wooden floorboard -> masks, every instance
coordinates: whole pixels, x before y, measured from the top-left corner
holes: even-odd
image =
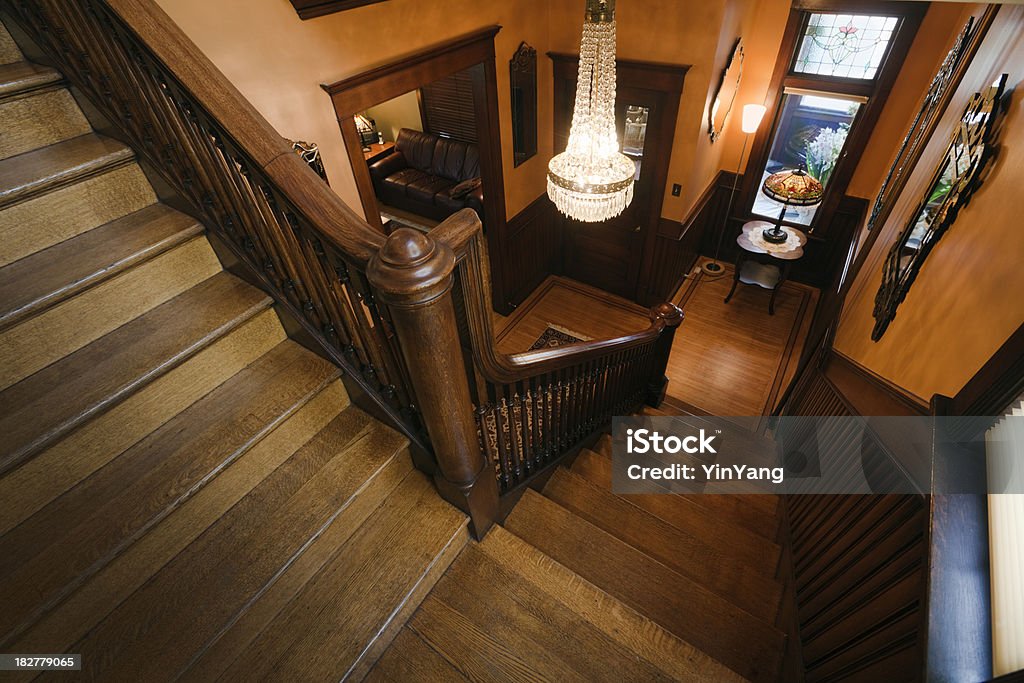
[[[724,276],[713,281],[702,276],[686,281],[674,300],[684,309],[685,319],[676,334],[667,371],[669,397],[716,416],[758,416],[768,414],[793,373],[817,298],[817,290],[788,281],[778,293],[775,316],[767,314],[768,292],[741,285],[730,304],[723,303],[732,281],[730,268]],[[496,325],[495,335],[499,350],[510,353],[527,350],[551,323],[592,339],[609,338],[645,329],[650,323],[645,309],[631,302],[562,277],[550,277],[513,314]]]

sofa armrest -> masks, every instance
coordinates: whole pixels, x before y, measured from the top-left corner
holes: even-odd
[[[380,181],[408,166],[406,159],[402,152],[396,150],[391,154],[370,165],[369,169],[371,177],[374,181]]]
[[[483,198],[483,187],[482,185],[469,192],[465,198],[466,206],[475,210],[482,221],[484,217]]]

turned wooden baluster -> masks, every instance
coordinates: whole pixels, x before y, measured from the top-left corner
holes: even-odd
[[[676,330],[683,320],[683,311],[673,304],[665,302],[653,307],[650,311],[651,322],[664,321],[665,327],[654,343],[653,373],[648,385],[646,403],[653,407],[658,407],[664,399],[668,380],[666,373],[667,366]]]
[[[470,515],[473,534],[480,539],[493,523],[498,511],[498,489],[493,470],[480,451],[468,380],[459,341],[455,312],[451,294],[456,257],[447,245],[415,230],[401,228],[391,233],[383,247],[369,262],[367,276],[379,295],[378,299],[389,307],[425,425],[439,466],[435,478],[441,496]]]

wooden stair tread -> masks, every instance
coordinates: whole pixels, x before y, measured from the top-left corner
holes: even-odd
[[[162,672],[180,672],[226,629],[234,629],[245,613],[258,607],[296,563],[303,563],[308,553],[320,556],[314,570],[335,554],[357,527],[375,510],[411,468],[406,439],[352,406],[341,413],[269,475],[74,646],[89,655],[83,673],[95,679],[148,680]],[[375,487],[366,483],[381,474],[391,480],[386,487]],[[401,476],[382,474],[388,467]]]
[[[758,681],[774,681],[784,646],[785,636],[771,625],[761,621],[695,582],[681,575],[539,494],[528,490],[506,521],[505,527],[557,561],[677,636],[748,679]]]
[[[131,161],[134,157],[132,150],[118,141],[92,133],[9,158],[0,160],[0,207],[9,205]]]
[[[394,683],[400,681],[418,681],[434,683],[462,683],[468,680],[443,657],[421,639],[416,633],[405,627],[399,633],[365,678],[363,683]]]
[[[49,647],[66,650],[88,634],[116,608],[128,599],[231,510],[247,495],[341,414],[347,414],[348,396],[341,381],[335,380],[279,424],[267,435],[164,519],[86,581],[54,609],[46,614],[8,646],[18,650],[35,651]]]
[[[339,374],[336,367],[292,342],[284,342],[63,495],[0,538],[0,579],[9,595],[0,617],[0,644],[25,628],[192,496],[211,479],[312,398]]]
[[[162,204],[155,204],[79,235],[0,269],[0,329],[12,326],[26,317],[51,306],[138,263],[158,254],[202,232],[203,227],[193,219]]]
[[[772,578],[776,567],[754,567],[739,560],[731,554],[731,543],[709,542],[689,535],[605,489],[600,488],[564,468],[558,468],[543,490],[544,495],[608,533],[681,574],[699,583],[718,595],[763,621],[773,624],[781,601],[782,587]]]
[[[24,61],[20,61],[7,64],[0,65],[0,99],[16,94],[20,94],[36,90],[60,83],[63,79],[62,75],[52,68]]]
[[[700,501],[712,508],[719,502],[726,501],[725,509],[721,511],[727,513],[735,509],[738,515],[744,510],[750,515],[743,515],[748,520],[761,520],[764,515],[778,516],[781,500],[779,496],[768,494],[718,494],[710,496],[693,496],[693,500]],[[610,459],[612,456],[612,437],[606,433],[600,437],[593,451]],[[776,525],[768,525],[772,528],[763,535],[772,540],[776,538]],[[764,525],[756,524],[752,525],[759,528]]]
[[[412,470],[393,494],[371,515],[342,548],[236,659],[222,677],[226,680],[265,680],[286,675],[293,680],[340,680],[350,676],[357,681],[392,640],[411,613],[464,546],[468,538],[467,517],[441,499],[428,479],[421,473]]]
[[[678,681],[728,681],[741,680],[740,676],[578,575],[514,534],[497,526],[478,547],[494,561],[507,568],[551,601],[565,606],[599,628],[608,636],[640,657],[653,664]]]
[[[0,431],[6,435],[0,455],[0,472],[6,471],[85,420],[109,407],[140,386],[154,379],[268,306],[271,302],[264,293],[227,273],[220,273],[8,388],[0,394]]]
[[[780,546],[767,536],[777,530],[778,520],[774,515],[763,521],[757,522],[760,533],[748,529],[744,520],[749,521],[745,515],[733,517],[726,511],[714,509],[715,500],[702,505],[703,498],[726,498],[726,494],[693,494],[689,495],[666,493],[662,494],[624,494],[622,498],[670,524],[710,543],[729,542],[735,555],[753,567],[760,567],[773,576],[781,553]],[[591,451],[582,451],[573,463],[571,470],[600,488],[610,491],[612,486],[612,465],[609,459]],[[717,504],[722,507],[730,506],[727,502]]]
[[[654,664],[639,656],[586,618],[532,586],[514,571],[494,560],[479,548],[468,547],[409,622],[409,628],[471,679],[525,679],[587,682],[601,680],[673,680]]]

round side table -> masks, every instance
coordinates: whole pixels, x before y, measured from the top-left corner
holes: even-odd
[[[729,304],[738,284],[755,285],[772,292],[769,302],[769,313],[773,315],[775,298],[778,290],[787,279],[793,262],[801,258],[804,253],[803,247],[807,241],[807,236],[800,230],[788,226],[781,229],[787,233],[787,239],[784,243],[774,244],[763,239],[762,234],[763,230],[773,228],[775,224],[765,221],[758,220],[745,223],[736,241],[740,248],[734,271],[733,284],[724,302]]]

